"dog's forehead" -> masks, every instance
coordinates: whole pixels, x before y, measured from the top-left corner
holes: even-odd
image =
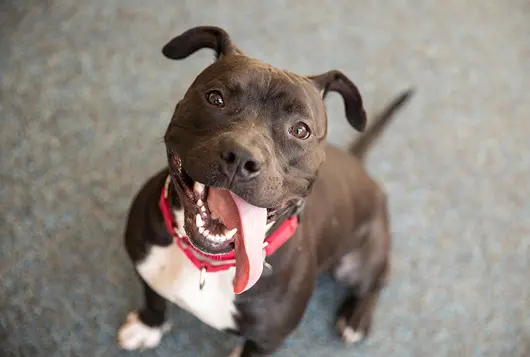
[[[199,75],[197,84],[204,89],[222,87],[232,93],[246,93],[248,97],[254,98],[262,102],[270,102],[275,106],[279,105],[287,110],[285,112],[297,113],[313,119],[316,131],[321,135],[325,135],[326,120],[325,107],[320,92],[309,78],[292,72],[280,69],[256,59],[239,55],[227,58],[222,58],[208,67]]]
[[[257,91],[271,94],[274,98],[283,97],[286,99],[298,99],[304,102],[305,105],[310,105],[315,102],[319,102],[320,96],[319,92],[313,84],[308,78],[273,66],[256,59],[244,56],[237,56],[226,59],[222,59],[213,64],[204,71],[205,79],[209,82],[219,81],[224,85],[236,90]]]

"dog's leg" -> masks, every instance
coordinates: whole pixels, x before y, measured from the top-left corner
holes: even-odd
[[[336,326],[344,342],[349,344],[359,342],[365,339],[370,334],[373,314],[378,301],[381,290],[378,286],[373,289],[362,296],[357,296],[353,293],[348,297],[339,310],[339,315]]]
[[[388,222],[386,211],[369,224],[363,227],[361,247],[343,256],[338,266],[334,272],[336,278],[347,285],[349,289],[349,295],[338,311],[337,329],[345,343],[354,343],[364,340],[370,333],[373,315],[382,290],[388,281],[390,262],[389,252],[390,242],[390,233],[388,229]]]
[[[165,322],[166,300],[154,291],[142,280],[144,292],[144,307],[138,312],[130,312],[126,321],[119,330],[119,343],[122,348],[128,350],[133,350],[141,348],[153,348],[158,345],[164,333],[169,330],[169,325]]]

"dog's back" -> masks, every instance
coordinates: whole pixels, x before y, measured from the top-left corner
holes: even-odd
[[[311,229],[303,229],[303,233],[311,244],[320,272],[331,272],[335,278],[349,287],[351,295],[339,310],[338,328],[345,342],[355,342],[364,338],[369,333],[371,326],[371,317],[381,290],[388,280],[390,272],[390,258],[391,238],[387,208],[387,197],[382,187],[367,174],[362,161],[370,148],[396,113],[408,100],[413,92],[409,90],[399,96],[379,115],[375,118],[374,122],[360,138],[351,145],[349,152],[328,144],[326,152],[326,159],[320,171],[312,192],[307,201],[304,220]]]
[[[320,171],[312,193],[308,199],[305,214],[310,221],[313,229],[311,235],[345,236],[343,235],[359,236],[367,229],[367,225],[359,223],[372,221],[376,215],[385,215],[386,205],[386,195],[380,185],[369,176],[365,169],[363,160],[369,149],[376,141],[393,118],[395,113],[407,103],[413,93],[411,89],[397,96],[375,119],[372,125],[349,147],[349,151],[343,150],[333,145],[328,145],[326,152],[326,159]],[[319,264],[324,270],[331,265],[341,254],[354,248],[362,242],[357,239],[338,239],[320,240],[316,240]]]
[[[408,102],[414,93],[414,89],[408,89],[395,98],[375,119],[373,124],[371,124],[368,128],[357,140],[353,142],[349,149],[350,152],[356,157],[360,159],[364,158],[370,148],[380,136],[395,116],[393,115]]]

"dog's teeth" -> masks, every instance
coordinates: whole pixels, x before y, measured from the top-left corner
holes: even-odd
[[[229,239],[231,239],[237,232],[237,228],[235,228],[231,230],[229,230],[226,228],[224,232],[224,235]]]
[[[202,207],[203,206],[203,202],[200,198],[197,202],[197,206]]]
[[[227,240],[227,237],[223,235],[214,235],[213,238],[216,242],[223,242]]]
[[[198,230],[200,234],[203,234],[205,230],[203,227],[198,227]]]
[[[200,234],[204,234],[203,235],[208,237],[210,235],[210,231],[208,229],[204,229],[204,232]]]
[[[203,213],[206,213],[206,208],[203,206],[200,208]]]
[[[196,225],[197,227],[201,227],[204,226],[204,222],[200,214],[197,214],[196,217]]]
[[[205,185],[202,184],[198,182],[195,182],[193,189],[194,191],[197,195],[201,195],[203,194],[205,189]]]
[[[222,243],[225,242],[230,239],[230,238],[222,234],[214,234],[205,230],[204,235],[205,237],[211,241],[218,243]]]

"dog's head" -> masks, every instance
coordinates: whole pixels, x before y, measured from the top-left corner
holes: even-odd
[[[163,49],[163,54],[170,59],[183,59],[203,48],[213,49],[216,54],[216,61],[200,73],[177,105],[165,136],[171,174],[185,210],[185,228],[191,242],[197,249],[210,254],[225,253],[236,247],[236,261],[242,248],[260,239],[259,255],[267,224],[277,219],[287,212],[293,204],[308,195],[324,158],[327,129],[327,115],[323,100],[329,92],[336,91],[343,97],[348,121],[355,129],[362,131],[366,124],[366,116],[358,89],[345,75],[336,70],[313,76],[303,76],[279,69],[244,55],[234,44],[226,32],[218,27],[195,27],[171,40]],[[253,254],[246,251],[247,257]]]

